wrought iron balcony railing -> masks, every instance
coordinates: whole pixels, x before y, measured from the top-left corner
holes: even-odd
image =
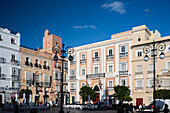
[[[19,66],[20,64],[21,63],[17,60],[13,59],[11,59],[12,66],[13,65]]]
[[[69,76],[69,80],[76,80],[76,76],[75,75],[73,76]]]
[[[120,54],[120,58],[128,57],[128,52],[121,52]]]
[[[86,59],[81,59],[80,62],[81,64],[85,64],[86,63]]]
[[[99,57],[94,57],[93,60],[94,62],[99,61]]]
[[[114,55],[107,55],[106,58],[107,56],[107,60],[112,60],[114,57]]]
[[[51,83],[50,85],[50,82],[43,82],[43,86],[48,87],[50,87]]]
[[[6,75],[4,74],[0,74],[0,79],[6,79]]]
[[[70,89],[71,94],[72,93],[75,93],[75,89]]]
[[[76,61],[72,61],[71,60],[70,65],[75,65],[76,63]]]
[[[107,91],[110,92],[114,90],[114,88],[112,87],[107,87]]]
[[[143,87],[135,87],[135,90],[143,90]]]
[[[97,78],[105,77],[105,73],[100,73],[96,74],[90,74],[86,75],[86,78],[92,78],[90,79]]]
[[[119,70],[119,75],[128,75],[128,70],[121,70],[120,72]]]
[[[135,72],[135,75],[139,75],[143,74],[143,71],[139,72]]]
[[[6,61],[7,60],[3,57],[0,57],[0,63],[5,63]]]
[[[161,74],[170,74],[170,69],[162,69],[161,72]]]

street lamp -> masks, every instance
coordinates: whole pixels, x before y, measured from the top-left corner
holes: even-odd
[[[74,50],[71,46],[67,46],[65,49],[65,45],[63,42],[62,47],[61,49],[60,47],[57,42],[56,44],[57,45],[53,47],[52,50],[54,54],[55,54],[53,58],[55,62],[56,61],[60,60],[62,63],[62,69],[61,84],[61,92],[60,90],[61,94],[61,102],[60,109],[59,113],[64,113],[63,108],[63,103],[64,99],[63,94],[63,83],[64,69],[64,60],[65,62],[64,58],[66,58],[66,53],[69,54],[69,58],[68,56],[69,61],[72,61],[73,60],[73,56],[70,55],[73,54]],[[60,55],[61,59],[59,59],[57,55],[59,53],[61,52],[61,57]]]
[[[152,47],[151,45],[147,45],[143,48],[143,52],[146,54],[144,58],[144,61],[148,61],[149,59],[148,53],[151,53],[151,57],[153,57],[153,82],[154,86],[153,97],[154,102],[153,100],[154,108],[154,113],[156,113],[156,108],[155,93],[155,57],[157,56],[157,52],[161,52],[159,56],[161,58],[159,59],[164,59],[165,58],[165,54],[162,52],[164,51],[166,46],[164,42],[159,42],[157,45],[155,41],[153,41],[152,43]]]

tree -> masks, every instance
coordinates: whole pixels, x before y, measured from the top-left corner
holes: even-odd
[[[125,95],[124,100],[129,102],[133,100],[131,96],[126,96]]]
[[[123,102],[125,99],[129,100],[130,100],[130,98],[126,96],[129,96],[130,95],[130,91],[128,87],[126,86],[122,86],[118,85],[114,87],[115,94],[114,92],[113,96],[115,97],[119,100]],[[126,97],[126,98],[125,98],[125,97]]]
[[[161,90],[156,90],[155,93],[155,98],[157,99],[161,99],[165,100],[166,99],[170,99],[170,90],[164,89],[159,89]]]
[[[30,93],[31,95],[32,93],[33,92],[29,89],[21,89],[19,93],[19,97],[22,98],[23,98],[23,94],[25,93],[26,103],[28,103]]]
[[[79,94],[82,98],[84,101],[88,101],[88,95],[90,95],[90,100],[94,100],[96,96],[95,91],[91,88],[93,87],[84,86],[82,87],[81,88]]]

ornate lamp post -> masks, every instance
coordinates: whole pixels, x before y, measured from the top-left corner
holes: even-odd
[[[73,60],[73,56],[70,55],[73,54],[74,50],[71,46],[67,46],[65,49],[65,45],[63,42],[62,47],[61,49],[60,46],[59,47],[57,43],[55,44],[57,45],[52,48],[54,54],[55,54],[53,58],[55,62],[56,61],[60,60],[62,63],[62,69],[61,84],[61,92],[60,90],[61,94],[61,102],[60,109],[59,113],[64,113],[63,108],[64,95],[63,94],[63,83],[64,69],[64,60],[65,62],[64,58],[66,58],[66,54],[69,54],[69,58],[68,56],[69,61],[72,61]],[[57,55],[59,53],[61,53],[61,59],[59,59]]]
[[[165,43],[161,42],[160,41],[157,45],[155,41],[153,41],[152,43],[152,47],[151,45],[146,45],[143,49],[143,51],[146,55],[145,54],[144,61],[148,61],[149,60],[149,56],[146,54],[150,53],[151,53],[151,57],[153,57],[153,81],[154,87],[153,94],[153,98],[154,102],[153,100],[154,108],[154,113],[156,113],[156,108],[155,93],[155,57],[157,56],[157,52],[161,51],[159,52],[161,52],[159,56],[161,58],[159,59],[164,59],[165,58],[165,54],[163,53],[163,49],[164,50],[166,46]]]

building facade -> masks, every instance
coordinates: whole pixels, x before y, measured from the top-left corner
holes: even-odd
[[[111,95],[115,92],[114,91],[113,87],[116,85],[120,85],[127,86],[132,90],[132,54],[131,48],[132,44],[132,30],[112,35],[110,40],[103,41],[86,45],[77,47],[74,48],[74,60],[70,62],[69,63],[69,67],[68,71],[69,79],[68,86],[70,94],[70,102],[73,103],[84,103],[80,95],[79,97],[79,92],[81,87],[85,85],[92,87],[97,95],[97,97],[94,102],[94,103],[98,101],[106,101],[110,104],[116,103],[117,101],[113,99]]]
[[[44,104],[54,100],[53,94],[52,79],[52,60],[52,56],[51,54],[33,50],[22,47],[20,47],[21,68],[20,90],[29,88],[32,91],[31,100],[28,101],[34,103],[40,103],[38,102],[44,103]],[[20,101],[23,102],[23,100]],[[47,95],[49,96],[44,96]],[[45,97],[47,98],[44,98]]]
[[[62,68],[62,62],[60,60],[56,61],[53,60],[52,63],[52,83],[54,94],[54,101],[57,105],[58,102],[60,102],[60,90],[62,85],[61,84]],[[52,57],[52,59],[55,54],[54,55],[52,48],[57,44],[60,48],[61,50],[62,38],[49,33],[49,32],[47,29],[44,34],[43,41],[43,49],[40,50],[41,52],[50,53]],[[68,65],[67,60],[69,59],[65,58],[64,67],[64,74],[63,78],[64,86],[63,85],[64,93],[64,103],[69,103],[69,98],[68,87],[67,83],[68,85]],[[61,52],[60,52],[57,54],[59,59],[61,59],[60,56],[61,56]]]
[[[132,47],[132,65],[133,69],[132,74],[133,75],[132,78],[133,84],[132,89],[133,101],[134,105],[144,104],[148,105],[149,104],[153,101],[153,57],[151,57],[152,53],[151,52],[148,54],[149,58],[149,61],[145,62],[144,59],[145,55],[147,55],[143,52],[143,48],[147,45],[149,45],[151,47],[153,46],[153,42],[155,42],[155,46],[157,47],[157,52],[155,67],[156,71],[156,90],[161,89],[170,89],[170,43],[170,36],[162,37],[161,38],[161,34],[156,30],[155,30],[154,34],[152,30],[151,32],[146,26],[140,26],[138,27],[134,27],[132,31],[133,33],[132,38],[133,36]],[[157,45],[161,43],[165,43],[166,47],[164,51],[162,52],[165,54],[165,58],[164,59],[160,59],[159,56],[161,52],[159,51],[158,50],[159,49]]]
[[[130,95],[133,99],[133,104],[138,105],[139,103],[148,105],[153,99],[153,62],[151,58],[147,63],[144,60],[143,48],[148,44],[152,45],[152,42],[155,41],[157,45],[158,43],[163,42],[167,45],[164,51],[165,55],[165,59],[158,59],[160,52],[156,52],[158,53],[156,60],[156,89],[170,89],[169,73],[170,65],[169,61],[170,41],[170,36],[165,37],[161,37],[160,33],[156,29],[155,32],[151,31],[144,25],[136,27],[133,27],[132,30],[112,35],[110,40],[103,41],[86,45],[75,47],[74,60],[71,62],[69,62],[68,76],[69,78],[68,86],[70,94],[70,102],[73,103],[79,102],[83,104],[82,99],[79,95],[80,88],[85,85],[89,86],[93,88],[97,94],[97,98],[95,99],[94,103],[98,101],[104,101],[106,100],[109,104],[118,102],[111,96],[114,92],[113,87],[117,85],[122,85],[130,87],[131,95]]]
[[[19,91],[19,87],[20,71],[20,49],[19,51],[20,43],[20,34],[18,33],[13,33],[9,30],[5,28],[0,28],[0,104],[7,102],[11,102],[13,101],[11,100],[16,98],[16,93],[17,95]]]

